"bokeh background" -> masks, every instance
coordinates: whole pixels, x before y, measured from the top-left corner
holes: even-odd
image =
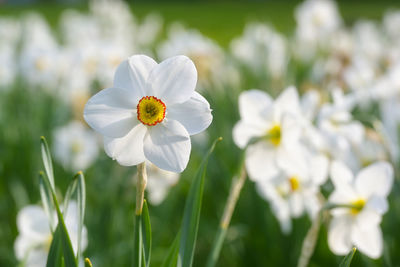
[[[64,100],[71,95],[55,93],[62,84],[41,80],[39,85],[34,86],[21,75],[17,74],[14,82],[0,90],[0,266],[17,266],[13,245],[18,233],[16,218],[18,211],[27,204],[40,204],[40,198],[37,175],[42,166],[40,155],[39,136],[46,136],[52,148],[55,142],[55,129],[68,124],[72,119],[82,120],[80,99]],[[160,265],[179,228],[185,200],[192,178],[209,144],[219,135],[225,140],[219,144],[209,162],[208,173],[206,180],[194,266],[204,266],[223,210],[231,181],[237,170],[241,152],[233,143],[231,131],[238,119],[237,100],[240,91],[252,88],[261,88],[275,95],[287,85],[293,83],[299,87],[308,81],[300,75],[273,85],[270,80],[256,78],[239,71],[222,84],[223,92],[210,83],[202,93],[209,101],[213,110],[214,120],[206,134],[194,139],[191,159],[188,167],[181,176],[178,183],[171,188],[165,200],[158,205],[149,205],[153,232],[152,267]],[[246,24],[253,22],[267,23],[286,37],[292,35],[295,29],[294,11],[299,1],[136,1],[125,2],[132,19],[135,28],[124,30],[129,35],[118,38],[131,38],[138,43],[127,54],[145,53],[159,59],[163,58],[156,49],[169,37],[171,27],[184,27],[188,29],[195,29],[208,38],[224,53],[228,53],[231,41],[242,34]],[[88,229],[89,244],[85,252],[95,266],[129,266],[131,262],[133,242],[133,225],[135,190],[133,178],[136,172],[136,167],[122,167],[105,155],[100,140],[99,145],[100,151],[94,162],[84,170],[87,187],[87,202],[85,224]],[[297,262],[303,239],[310,225],[309,219],[305,216],[295,220],[292,234],[282,235],[278,222],[271,212],[268,203],[259,196],[252,182],[247,180],[238,203],[221,254],[218,266],[294,266]],[[49,25],[51,33],[58,43],[67,45],[62,30],[67,12],[77,12],[82,15],[93,16],[93,11],[88,2],[75,0],[56,1],[2,0],[0,4],[0,21],[7,18],[18,26],[5,30],[6,34],[26,36],[30,34],[17,28],[26,27],[27,17],[38,14]],[[384,217],[382,226],[385,240],[385,253],[380,260],[372,260],[357,252],[352,266],[400,266],[400,232],[400,207],[398,182],[394,187],[390,200],[390,211]],[[345,24],[350,27],[358,20],[365,19],[380,22],[386,11],[400,8],[400,1],[339,1],[338,6]],[[337,266],[341,259],[328,250],[326,236],[326,226],[323,226],[310,266]],[[60,193],[65,191],[77,169],[66,167],[59,161],[55,160],[56,183]],[[91,94],[106,87],[107,81],[93,83],[87,89]],[[87,43],[75,38],[76,44],[73,49],[84,51],[90,49]],[[13,68],[10,64],[20,64],[29,57],[2,62],[2,67]],[[17,42],[14,47],[16,51],[21,51],[30,44]],[[76,65],[68,65],[65,72],[73,72]],[[94,58],[101,59],[106,54],[94,53]],[[225,62],[219,67],[229,69],[231,63]],[[323,190],[333,190],[328,183]],[[72,27],[79,29],[82,25],[75,23]],[[242,77],[241,82],[235,82],[236,77]],[[78,75],[68,79],[79,79]]]

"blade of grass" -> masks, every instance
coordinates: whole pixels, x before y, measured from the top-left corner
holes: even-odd
[[[75,179],[77,179],[77,194],[78,216],[78,239],[77,254],[76,258],[78,263],[80,262],[81,254],[81,250],[82,234],[84,221],[86,196],[86,189],[84,176],[82,172],[81,171],[76,174]]]
[[[340,267],[349,267],[354,256],[356,251],[356,250],[355,246],[343,259],[339,266]]]
[[[141,267],[142,265],[143,248],[142,231],[142,215],[135,215],[134,234],[134,252],[133,256],[135,258],[133,259],[135,267]]]
[[[67,189],[67,190],[64,197],[63,206],[63,214],[66,215],[67,213],[69,202],[71,198],[75,192],[77,187],[78,182],[77,179],[74,178],[71,182]]]
[[[56,227],[54,219],[55,209],[52,198],[51,193],[51,192],[48,187],[46,187],[43,179],[39,179],[39,185],[41,198],[45,212],[48,218],[50,226],[52,232],[54,232]]]
[[[76,260],[69,235],[60,209],[59,206],[55,193],[50,184],[49,180],[46,175],[45,176],[43,172],[39,172],[39,179],[41,184],[42,182],[46,188],[50,191],[53,199],[53,202],[55,206],[58,219],[58,226],[56,226],[60,228],[61,241],[63,254],[65,265],[67,267],[77,267],[77,263]]]
[[[49,180],[49,182],[53,190],[55,190],[54,175],[52,161],[50,151],[46,140],[44,136],[41,136],[41,149],[42,159],[46,174]]]
[[[180,240],[180,231],[176,236],[170,248],[166,258],[163,263],[162,266],[163,267],[175,267],[177,266]]]
[[[142,217],[143,236],[144,256],[144,261],[146,264],[146,266],[150,266],[151,250],[152,239],[151,226],[150,219],[147,202],[148,201],[144,200],[143,210]]]
[[[62,266],[62,254],[61,235],[60,228],[58,225],[54,233],[49,252],[47,259],[46,267]]]
[[[215,147],[216,143],[223,139],[220,137],[214,141],[208,152],[204,158],[198,170],[195,178],[190,188],[187,200],[185,206],[181,231],[178,266],[188,267],[192,265],[198,230],[202,200],[204,184],[205,177],[208,160]]]

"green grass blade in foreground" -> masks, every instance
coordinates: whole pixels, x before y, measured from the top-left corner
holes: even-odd
[[[78,182],[75,176],[74,178],[68,187],[64,197],[63,206],[63,214],[66,215],[68,208],[69,203],[71,198],[74,194],[76,191]]]
[[[53,234],[53,238],[51,244],[49,252],[47,259],[46,267],[62,266],[62,253],[61,236],[60,227],[58,226]]]
[[[181,231],[179,254],[178,266],[187,267],[192,265],[198,229],[199,223],[205,177],[208,160],[215,147],[216,143],[223,139],[218,137],[214,142],[206,155],[203,160],[198,170],[194,180],[190,188],[189,193],[185,206]]]
[[[56,227],[54,219],[55,209],[53,202],[52,197],[51,189],[50,188],[46,186],[46,184],[43,179],[39,179],[39,185],[41,198],[45,212],[49,221],[50,227],[52,232],[54,232]]]
[[[53,190],[55,190],[54,175],[53,169],[52,160],[49,148],[46,140],[44,136],[41,136],[41,149],[42,159],[47,177],[48,177],[50,184]]]
[[[134,267],[139,267],[143,266],[142,263],[143,249],[142,230],[142,215],[135,215],[134,234],[134,251],[133,257]]]
[[[354,256],[356,251],[356,250],[355,246],[344,258],[340,264],[339,267],[349,267]]]
[[[65,267],[77,267],[77,263],[76,260],[69,235],[60,209],[59,206],[54,190],[52,190],[49,180],[46,175],[45,176],[43,172],[40,172],[39,176],[40,182],[44,184],[44,185],[51,193],[56,210],[58,219],[58,224],[57,228],[59,227],[60,230],[62,250],[65,264]]]
[[[150,266],[151,250],[152,239],[151,226],[150,219],[147,202],[148,201],[144,200],[143,211],[141,218],[142,220],[142,225],[143,229],[142,229],[144,252],[144,258],[143,260],[146,264],[146,266]]]
[[[166,258],[163,263],[162,267],[177,267],[179,249],[180,233],[180,231],[175,238],[170,248]]]
[[[86,189],[84,177],[83,173],[81,171],[76,174],[75,178],[77,181],[77,194],[78,216],[78,239],[77,254],[76,258],[78,263],[80,262],[81,252],[82,235],[84,220],[85,211],[86,197]]]
[[[208,267],[212,267],[215,266],[218,260],[220,252],[222,248],[228,228],[221,228],[221,226],[218,230],[216,237],[214,241],[212,250],[206,266]]]

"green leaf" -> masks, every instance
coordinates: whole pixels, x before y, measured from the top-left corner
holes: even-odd
[[[339,266],[340,267],[349,267],[354,256],[356,251],[356,250],[355,246],[343,259]]]
[[[67,213],[68,208],[70,200],[75,192],[76,191],[78,182],[77,179],[74,178],[71,182],[67,189],[67,190],[64,197],[63,206],[63,214],[66,215]]]
[[[68,232],[56,197],[54,190],[52,190],[49,180],[46,175],[42,174],[44,173],[40,171],[39,176],[40,183],[44,183],[44,187],[45,185],[51,193],[56,210],[58,219],[58,224],[57,228],[59,228],[61,239],[60,237],[61,242],[63,255],[64,259],[65,267],[77,267],[77,263],[76,260]]]
[[[52,198],[51,188],[47,186],[43,179],[39,179],[39,183],[40,193],[44,209],[49,221],[50,227],[52,232],[54,232],[56,227],[54,219],[55,209]]]
[[[144,256],[144,261],[146,264],[146,266],[150,266],[151,250],[152,239],[151,226],[150,219],[147,202],[148,201],[144,200],[143,210],[141,218],[142,220],[142,224],[143,230],[142,232],[143,236]]]
[[[166,258],[163,263],[162,267],[175,267],[177,266],[180,240],[180,231],[175,238],[170,248]]]
[[[41,136],[41,149],[42,159],[46,174],[49,180],[49,182],[53,190],[55,190],[54,175],[52,161],[50,151],[46,140],[44,136]]]
[[[62,266],[62,260],[63,262],[62,254],[61,235],[60,228],[58,225],[54,233],[49,252],[47,259],[46,267]]]
[[[85,258],[84,264],[85,262],[85,267],[92,267],[92,264],[89,258]]]
[[[77,180],[77,195],[78,215],[78,240],[77,257],[77,262],[79,262],[81,255],[81,245],[82,235],[84,220],[85,211],[86,197],[86,190],[84,176],[82,172],[80,170],[75,177]]]
[[[135,216],[134,233],[134,252],[133,256],[134,260],[134,267],[138,267],[142,266],[143,246],[142,235],[142,220],[141,215],[137,215]]]
[[[195,178],[190,188],[188,197],[186,201],[184,212],[182,225],[181,230],[181,235],[179,253],[179,257],[178,266],[188,267],[192,265],[198,230],[202,200],[204,184],[205,177],[208,160],[215,147],[216,143],[222,139],[221,137],[215,140],[208,152],[204,158],[198,170]]]

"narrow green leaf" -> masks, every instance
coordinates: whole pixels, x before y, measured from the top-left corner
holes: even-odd
[[[64,261],[66,267],[77,267],[77,263],[76,260],[68,232],[60,209],[59,206],[55,193],[50,187],[50,183],[48,177],[41,172],[39,174],[39,178],[41,183],[46,183],[46,186],[50,188],[53,199],[57,214],[58,220],[58,226],[60,230],[62,249],[63,253]]]
[[[214,267],[216,264],[218,260],[221,249],[226,235],[227,229],[228,228],[225,228],[219,227],[216,237],[214,241],[210,256],[207,262],[207,267]]]
[[[176,236],[170,248],[166,258],[163,263],[162,267],[176,267],[178,262],[178,258],[180,239],[180,231]]]
[[[39,179],[39,185],[41,198],[45,212],[48,218],[50,226],[52,232],[54,232],[56,227],[56,223],[54,219],[55,209],[52,198],[52,195],[50,186],[46,186],[49,184],[45,183],[43,179]]]
[[[137,215],[135,216],[134,233],[134,252],[133,256],[134,260],[134,267],[138,267],[142,266],[143,246],[142,233],[142,220],[141,215]]]
[[[192,265],[198,230],[202,200],[204,184],[205,177],[208,160],[215,147],[216,143],[223,139],[218,137],[214,142],[206,155],[203,160],[199,168],[190,188],[189,193],[185,206],[181,231],[178,266],[189,267]]]
[[[62,260],[63,262],[62,254],[61,235],[60,228],[58,225],[54,233],[49,252],[47,259],[46,267],[62,266]]]
[[[144,261],[146,264],[146,266],[150,266],[151,250],[152,239],[151,226],[150,219],[147,202],[145,199],[144,202],[142,216],[142,221],[143,233],[142,231],[143,236],[144,256]]]
[[[41,149],[42,159],[46,174],[49,180],[49,182],[53,190],[55,190],[54,175],[52,161],[50,151],[46,140],[44,136],[41,136]]]
[[[92,264],[89,258],[85,258],[84,264],[85,262],[85,267],[92,267]]]
[[[80,260],[81,254],[81,245],[82,235],[84,220],[85,210],[86,196],[86,192],[85,181],[84,176],[82,172],[78,172],[76,176],[78,184],[77,185],[77,195],[78,215],[78,236],[77,257],[77,262],[81,261]]]
[[[70,200],[76,191],[78,182],[77,179],[74,178],[69,185],[65,194],[63,204],[63,214],[66,215],[67,213],[68,208]]]
[[[343,259],[340,264],[339,267],[349,267],[354,256],[356,251],[356,250],[355,246]]]

